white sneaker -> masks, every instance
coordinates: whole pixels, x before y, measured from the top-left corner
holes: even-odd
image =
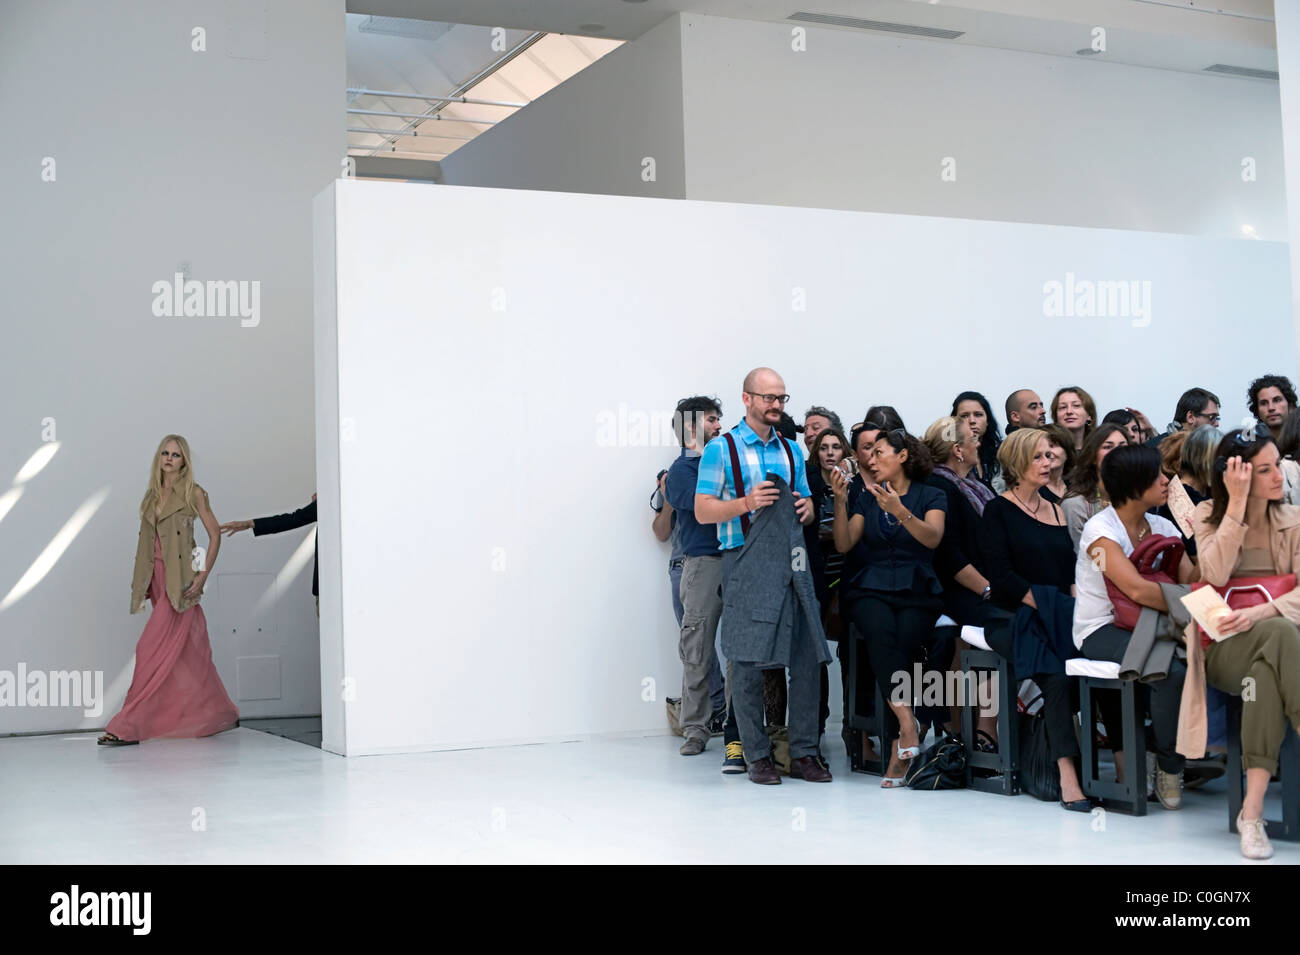
[[[1245,820],[1239,812],[1237,823],[1241,839],[1241,851],[1244,857],[1251,859],[1267,859],[1272,857],[1273,849],[1267,835],[1263,819]]]

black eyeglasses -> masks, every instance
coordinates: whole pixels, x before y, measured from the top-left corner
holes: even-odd
[[[1220,414],[1215,414],[1211,415],[1202,413],[1194,413],[1194,417],[1203,418],[1209,423],[1216,426],[1220,424]]]
[[[744,392],[752,397],[760,399],[769,404],[778,403],[782,405],[788,404],[791,396],[787,394],[780,395],[766,394],[760,394],[749,392]]]

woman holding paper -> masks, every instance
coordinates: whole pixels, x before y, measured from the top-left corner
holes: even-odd
[[[1238,821],[1243,856],[1258,859],[1271,857],[1272,849],[1262,822],[1264,797],[1286,734],[1300,726],[1300,592],[1294,589],[1260,605],[1228,612],[1214,622],[1221,639],[1189,639],[1189,676],[1179,726],[1179,752],[1192,757],[1205,748],[1204,702],[1198,697],[1202,650],[1205,680],[1227,693],[1249,696],[1251,702],[1242,708],[1241,740],[1247,787]],[[1211,500],[1199,505],[1194,516],[1201,579],[1221,589],[1234,577],[1262,577],[1293,574],[1300,569],[1300,506],[1282,504],[1284,480],[1278,450],[1266,425],[1230,434],[1220,442],[1211,483]]]

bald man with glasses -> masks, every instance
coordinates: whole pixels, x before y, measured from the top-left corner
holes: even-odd
[[[746,771],[754,783],[780,784],[771,755],[772,746],[763,725],[763,671],[781,666],[789,668],[789,739],[792,777],[817,782],[831,782],[831,774],[817,761],[821,668],[830,662],[807,560],[800,524],[810,525],[816,517],[802,454],[796,444],[775,431],[789,398],[780,375],[770,368],[755,368],[743,380],[744,420],[707,444],[700,461],[694,512],[698,523],[716,525],[723,562],[721,571],[724,612],[721,627],[723,651],[728,660],[731,722],[739,728],[739,744],[727,737],[723,772]],[[781,479],[781,486],[768,479],[768,474]]]

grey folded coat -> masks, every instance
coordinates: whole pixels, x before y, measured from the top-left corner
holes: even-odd
[[[1190,617],[1180,598],[1190,592],[1190,585],[1161,583],[1160,587],[1169,611],[1164,613],[1144,606],[1120,666],[1119,679],[1150,683],[1166,678],[1176,653],[1184,654],[1183,633]]]
[[[778,477],[774,482],[781,493],[776,502],[760,510],[751,524],[737,559],[724,565],[722,635],[722,650],[727,659],[755,664],[762,668],[789,667],[794,640],[811,640],[819,663],[831,662],[822,625],[803,532],[794,509],[794,499],[788,483]]]

